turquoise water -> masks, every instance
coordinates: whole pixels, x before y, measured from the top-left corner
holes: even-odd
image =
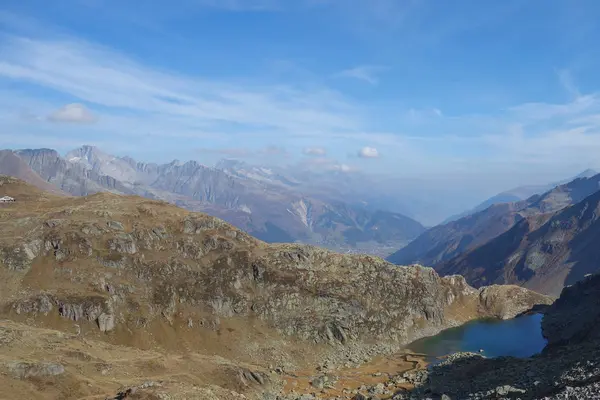
[[[508,320],[483,320],[471,322],[459,327],[446,330],[435,336],[421,339],[409,345],[409,349],[419,353],[424,353],[433,359],[459,351],[479,352],[483,348],[483,355],[487,357],[509,356],[522,357],[528,357],[541,351],[547,343],[541,332],[541,324],[542,314],[532,314]]]

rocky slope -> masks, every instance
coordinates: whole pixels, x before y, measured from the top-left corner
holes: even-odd
[[[429,229],[405,247],[388,257],[389,262],[405,265],[415,263],[431,266],[437,268],[445,262],[466,252],[484,244],[512,228],[518,222],[525,218],[558,211],[570,205],[576,204],[600,189],[600,174],[587,178],[579,178],[566,184],[558,186],[542,195],[537,195],[520,202],[493,205],[484,210],[452,222]]]
[[[480,286],[493,283],[502,284],[518,284],[557,297],[565,285],[570,285],[583,278],[586,274],[598,272],[599,268],[600,251],[597,244],[600,239],[600,192],[596,192],[577,204],[555,213],[525,218],[517,223],[512,229],[483,245],[436,268],[440,274],[460,274],[465,276],[470,284]]]
[[[63,159],[56,151],[47,149],[21,150],[13,153],[25,162],[46,181],[71,194],[81,196],[106,191],[121,194],[132,194],[154,199],[167,201],[192,210],[206,212],[221,218],[262,239],[271,242],[299,242],[319,245],[339,250],[355,249],[376,254],[387,255],[395,248],[404,245],[424,231],[424,226],[402,214],[378,212],[340,201],[304,195],[303,188],[297,188],[271,176],[263,169],[244,170],[228,168],[221,169],[208,167],[193,161],[183,163],[176,160],[162,165],[137,162],[129,157],[117,157],[106,154],[93,146],[84,146],[70,152]]]
[[[441,278],[429,267],[396,267],[376,257],[341,255],[313,247],[300,245],[268,245],[215,218],[186,211],[168,203],[104,193],[84,197],[64,198],[44,193],[16,179],[2,177],[2,186],[17,198],[17,203],[0,206],[0,317],[13,322],[1,322],[0,331],[12,345],[1,357],[4,380],[25,393],[27,398],[45,398],[40,388],[51,383],[61,398],[76,398],[118,390],[118,385],[133,387],[135,383],[111,372],[119,363],[136,377],[149,379],[168,368],[183,368],[160,383],[174,392],[192,390],[190,381],[205,390],[215,383],[220,394],[224,389],[252,396],[276,384],[277,379],[269,380],[269,364],[290,370],[328,361],[333,366],[395,350],[404,343],[480,316],[511,317],[538,304],[548,304],[551,299],[519,287],[501,285],[474,290],[459,276]],[[16,357],[20,344],[36,342],[35,334],[56,338],[45,342],[38,352]],[[98,381],[90,381],[74,358],[96,360]],[[123,345],[123,354],[137,354],[141,359],[109,359]],[[197,367],[214,371],[188,380],[186,374]],[[65,335],[74,335],[87,350],[66,342]],[[166,361],[153,368],[156,353],[168,353]],[[30,336],[23,337],[23,324],[33,327]],[[93,349],[105,346],[108,354],[100,357]],[[109,383],[99,375],[103,370],[113,378]],[[228,395],[196,398],[236,398],[232,393]],[[69,349],[72,355],[54,353],[58,349]],[[148,367],[141,364],[142,359],[148,359]]]
[[[410,375],[409,379],[416,383],[417,387],[414,391],[397,393],[393,399],[502,399],[600,399],[600,274],[586,278],[572,286],[565,288],[560,297],[547,311],[542,321],[543,334],[548,340],[548,344],[541,354],[525,359],[506,357],[487,359],[477,354],[458,354],[428,371]]]

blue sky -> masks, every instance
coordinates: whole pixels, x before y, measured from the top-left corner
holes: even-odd
[[[264,163],[291,163],[318,168],[368,172],[376,176],[471,192],[463,202],[471,202],[519,184],[544,183],[572,175],[586,168],[600,168],[600,74],[600,51],[600,2],[593,0],[452,1],[432,0],[158,0],[143,3],[132,0],[55,0],[50,3],[45,0],[3,0],[0,12],[0,148],[49,147],[64,151],[85,144],[96,144],[106,151],[149,161],[196,159],[208,165],[226,156]]]

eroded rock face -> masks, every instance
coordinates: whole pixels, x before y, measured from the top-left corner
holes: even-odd
[[[99,328],[102,332],[107,332],[113,330],[115,327],[115,318],[113,314],[112,314],[103,313],[98,316],[97,320]]]
[[[20,300],[10,303],[8,309],[19,315],[24,315],[37,316],[41,314],[46,315],[56,311],[61,317],[77,322],[82,320],[96,323],[101,332],[107,332],[113,330],[116,325],[116,321],[111,302],[105,298],[99,296],[58,298],[52,295],[43,294]]]
[[[59,314],[63,317],[74,321],[78,321],[81,319],[92,321],[97,320],[102,313],[104,302],[103,298],[93,297],[95,298],[79,299],[72,298],[61,301],[61,300],[58,301],[58,308]]]

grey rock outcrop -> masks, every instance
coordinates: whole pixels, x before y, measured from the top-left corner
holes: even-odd
[[[110,301],[103,297],[99,296],[77,297],[73,296],[64,298],[59,298],[55,296],[46,294],[38,295],[12,302],[7,308],[18,315],[26,315],[37,316],[41,314],[46,315],[56,311],[61,317],[74,321],[88,321],[96,323],[101,332],[107,332],[113,330],[116,326],[116,321]]]
[[[63,365],[56,363],[42,363],[20,362],[12,362],[6,366],[10,374],[19,379],[23,379],[33,377],[46,377],[60,375],[64,373],[65,369]]]
[[[10,270],[20,272],[27,272],[31,266],[32,262],[39,253],[41,249],[42,240],[33,240],[23,244],[15,246],[0,248],[0,260],[4,266]]]
[[[105,332],[112,331],[115,327],[115,318],[113,314],[112,314],[103,313],[98,316],[97,320],[100,331]]]

